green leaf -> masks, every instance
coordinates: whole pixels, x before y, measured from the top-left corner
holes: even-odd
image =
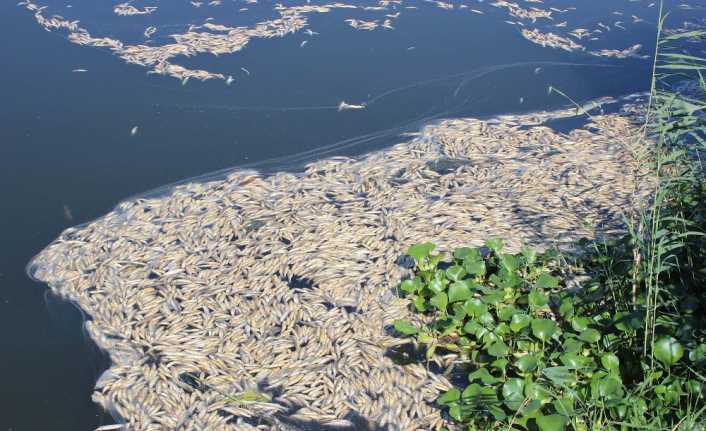
[[[494,291],[483,296],[481,299],[484,303],[491,305],[496,305],[501,302],[503,301],[504,297],[504,292],[503,292],[499,290],[494,290]]]
[[[539,276],[535,285],[538,289],[552,289],[558,286],[558,279],[546,273],[544,273]]]
[[[470,383],[471,382],[478,380],[487,385],[491,385],[500,381],[501,380],[491,375],[489,371],[485,368],[480,368],[467,376]]]
[[[537,425],[541,431],[562,431],[565,429],[567,422],[567,418],[564,416],[556,414],[546,415],[540,416],[535,419]]]
[[[567,386],[576,382],[576,377],[571,371],[570,367],[560,366],[554,367],[548,367],[543,369],[542,372],[546,377],[556,384],[560,386]]]
[[[581,332],[578,337],[581,340],[590,343],[597,343],[601,338],[601,334],[599,331],[595,329],[590,328],[582,331]]]
[[[428,287],[431,291],[437,294],[443,292],[445,287],[443,282],[441,279],[435,278],[429,282]]]
[[[536,260],[537,256],[537,252],[529,247],[523,246],[521,250],[521,252],[524,258],[525,258],[525,262],[527,266],[531,266]]]
[[[408,249],[407,254],[415,259],[418,265],[426,259],[429,255],[436,247],[433,243],[428,242],[426,243],[413,245]]]
[[[615,354],[611,353],[605,353],[601,358],[601,363],[606,370],[611,371],[617,371],[619,368],[619,358]]]
[[[666,366],[669,367],[679,361],[684,356],[684,350],[680,343],[675,338],[668,336],[660,338],[654,345],[653,355]]]
[[[585,317],[574,317],[571,321],[571,325],[574,330],[578,332],[581,332],[587,329],[589,324],[591,323],[590,319],[589,319]]]
[[[505,321],[510,321],[512,318],[517,312],[516,308],[511,305],[507,305],[509,306],[504,306],[500,307],[497,311],[497,315],[500,320]]]
[[[619,376],[614,374],[596,373],[591,380],[592,393],[594,397],[600,397],[608,399],[617,399],[623,397],[622,382]]]
[[[452,388],[446,392],[437,399],[437,404],[442,405],[448,405],[454,402],[459,400],[461,397],[461,392],[456,388]]]
[[[565,366],[572,369],[581,369],[585,367],[586,363],[586,357],[575,353],[566,353],[562,355],[561,354],[560,359],[561,363]]]
[[[563,345],[564,351],[567,353],[576,353],[580,352],[583,348],[584,344],[580,341],[573,338],[565,338]]]
[[[484,329],[480,323],[474,320],[470,320],[463,326],[463,331],[468,334],[472,334],[477,336],[478,331]]]
[[[537,309],[541,309],[547,306],[548,302],[548,299],[544,292],[540,289],[533,289],[528,296],[528,302],[531,308],[536,310]]]
[[[448,304],[448,299],[447,294],[442,292],[437,294],[433,297],[431,298],[429,302],[439,310],[443,312],[441,313],[446,313],[446,308]]]
[[[464,304],[464,306],[469,315],[473,317],[477,317],[484,314],[488,311],[487,305],[483,303],[480,299],[476,298],[468,299]]]
[[[519,267],[519,263],[518,259],[514,256],[509,254],[504,254],[499,257],[500,263],[507,271],[512,272],[516,271]]]
[[[427,307],[425,298],[422,296],[414,296],[412,300],[415,307],[417,311],[422,312],[426,311]]]
[[[413,335],[418,333],[418,329],[409,322],[405,320],[394,320],[394,327],[397,332],[408,335]]]
[[[509,351],[509,347],[501,339],[489,346],[487,350],[489,354],[495,357],[504,357],[508,355]]]
[[[557,326],[555,322],[549,319],[533,319],[531,323],[532,331],[533,335],[539,339],[545,342],[551,339],[551,338],[557,330]]]
[[[528,354],[518,359],[515,363],[515,367],[523,373],[532,372],[537,369],[538,364],[538,360],[534,354]]]
[[[472,293],[466,282],[460,281],[456,281],[450,285],[448,293],[448,298],[450,303],[462,301],[466,301],[472,297]]]
[[[512,378],[503,384],[502,389],[502,395],[505,403],[511,410],[516,411],[521,407],[525,398],[523,393],[524,389],[524,380],[517,378]]]
[[[532,319],[529,315],[523,314],[514,314],[511,319],[510,324],[510,329],[514,332],[518,332],[529,325]]]
[[[499,238],[490,238],[492,239],[488,239],[485,243],[486,246],[497,254],[500,254],[503,248],[503,241]]]
[[[458,281],[462,279],[465,275],[466,273],[462,266],[456,265],[454,265],[446,269],[446,275],[450,280],[454,281]]]
[[[695,362],[693,363],[699,364],[705,360],[706,360],[706,344],[700,344],[689,352],[689,357],[690,361]]]
[[[573,301],[570,299],[564,299],[561,304],[559,308],[559,312],[561,316],[565,319],[567,319],[571,318],[574,314],[574,310]]]
[[[500,371],[504,374],[507,366],[509,362],[507,359],[501,358],[497,359],[490,364],[491,368],[496,369]]]
[[[463,265],[464,269],[468,274],[481,276],[485,275],[486,271],[486,266],[484,261],[474,259],[470,259],[471,256],[467,256],[464,260]]]
[[[453,253],[454,259],[463,260],[468,256],[473,254],[474,253],[474,249],[467,247],[463,247],[456,249]],[[477,249],[476,252],[477,254]]]
[[[417,291],[421,286],[421,282],[419,278],[417,276],[413,279],[404,280],[400,285],[400,289],[408,293],[413,293]]]
[[[463,418],[462,419],[461,409],[460,405],[458,403],[454,402],[449,405],[449,415],[455,420],[460,422]]]
[[[525,396],[531,400],[537,400],[541,402],[547,401],[551,400],[552,396],[550,391],[547,388],[540,384],[535,382],[527,382],[525,385]]]
[[[558,413],[564,416],[570,417],[575,414],[574,407],[574,398],[567,396],[562,398],[558,399],[553,402],[553,406]]]

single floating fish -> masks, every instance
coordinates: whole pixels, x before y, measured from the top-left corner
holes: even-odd
[[[344,110],[359,109],[365,109],[366,105],[365,104],[357,105],[353,104],[349,104],[344,101],[341,101],[338,107],[338,112],[340,112]]]
[[[86,69],[73,69],[72,72],[77,73],[84,73],[89,71]]]
[[[139,128],[138,126],[135,126],[131,129],[130,134],[131,136],[135,136],[138,132]]]

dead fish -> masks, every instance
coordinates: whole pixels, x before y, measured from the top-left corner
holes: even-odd
[[[64,204],[63,207],[63,213],[64,219],[68,222],[69,222],[73,221],[73,216],[71,211],[68,205]]]
[[[340,112],[344,110],[357,109],[365,109],[367,105],[363,104],[357,105],[353,104],[349,104],[344,101],[341,101],[338,107],[338,111]]]
[[[135,126],[131,129],[130,134],[131,136],[135,136],[138,132],[139,128],[138,126]]]

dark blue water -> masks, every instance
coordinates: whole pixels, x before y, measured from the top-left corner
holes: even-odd
[[[113,421],[90,401],[93,385],[107,363],[82,330],[83,315],[75,307],[48,294],[46,288],[25,276],[25,264],[64,229],[107,213],[119,200],[171,182],[238,165],[261,163],[262,169],[294,169],[305,161],[329,155],[357,155],[402,141],[401,132],[417,130],[425,121],[452,116],[485,116],[563,107],[567,101],[546,91],[550,84],[580,101],[647,90],[650,61],[637,59],[611,60],[546,48],[527,42],[515,27],[503,23],[501,11],[491,10],[482,18],[465,11],[445,11],[420,2],[418,10],[407,10],[394,31],[359,32],[345,25],[346,11],[309,15],[310,26],[322,35],[308,38],[299,33],[282,39],[255,39],[240,53],[218,57],[207,55],[179,61],[181,65],[239,74],[232,87],[220,81],[182,85],[175,79],[146,74],[146,68],[126,64],[108,51],[70,44],[62,32],[45,32],[27,11],[11,2],[0,3],[0,101],[0,372],[0,430],[88,430]],[[96,33],[136,41],[152,17],[127,17],[119,22],[105,4],[75,2],[83,23]],[[602,43],[621,49],[640,42],[649,56],[656,29],[646,22],[606,36]],[[573,14],[576,24],[593,23],[615,10],[638,7],[627,1],[581,1],[582,12]],[[214,13],[170,6],[162,3],[161,24],[199,22]],[[340,101],[369,104],[366,110],[337,112],[335,108]],[[641,5],[644,18],[656,22],[656,9]],[[249,6],[266,14],[273,4]],[[239,24],[253,24],[259,16],[246,16]],[[164,43],[168,31],[162,29],[154,38]],[[137,125],[140,131],[133,137],[129,131]],[[88,69],[87,73],[71,73],[76,68]],[[48,2],[57,9],[67,3]],[[245,66],[252,76],[238,71]],[[68,8],[56,12],[69,16]]]

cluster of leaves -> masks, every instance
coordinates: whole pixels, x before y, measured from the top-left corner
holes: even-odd
[[[658,370],[643,366],[634,339],[644,327],[643,313],[616,310],[611,301],[587,302],[578,294],[570,294],[555,272],[556,253],[539,254],[525,247],[520,254],[504,254],[502,241],[489,240],[484,248],[461,248],[454,251],[451,261],[446,263],[444,254],[432,254],[435,247],[432,243],[413,245],[407,252],[417,262],[415,277],[402,282],[400,288],[411,300],[415,310],[433,317],[431,324],[420,327],[404,320],[395,321],[397,332],[413,337],[426,348],[427,359],[438,353],[456,352],[460,359],[454,362],[467,372],[468,386],[453,388],[439,397],[438,404],[447,409],[451,418],[473,429],[495,429],[500,426],[548,431],[567,429],[592,429],[599,423],[606,429],[621,423],[637,426],[656,409],[671,423],[684,413],[685,400],[701,399],[704,395],[704,384],[694,379],[686,381],[673,373],[686,354],[684,347],[675,337],[664,334],[655,345],[654,356],[662,367]],[[701,364],[706,345],[701,344],[687,353],[693,366]]]

